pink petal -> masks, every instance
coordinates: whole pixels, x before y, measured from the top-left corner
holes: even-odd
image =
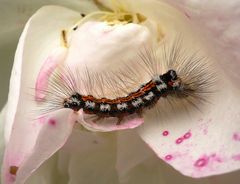
[[[7,144],[4,157],[3,172],[3,180],[6,183],[13,183],[15,178],[15,174],[17,174],[16,182],[26,180],[30,173],[34,170],[45,160],[64,144],[71,131],[72,126],[75,121],[68,118],[71,111],[66,110],[52,115],[51,118],[58,120],[58,123],[50,122],[50,124],[38,123],[36,114],[34,115],[32,111],[37,110],[37,105],[29,94],[33,94],[33,89],[39,72],[45,60],[52,50],[60,46],[60,38],[59,34],[63,28],[67,28],[71,26],[73,21],[75,21],[80,18],[78,13],[72,11],[61,7],[50,6],[41,9],[30,19],[25,28],[20,40],[16,54],[11,80],[9,98],[5,124],[8,131],[5,136]],[[48,145],[44,144],[40,144],[47,135],[52,136],[52,127],[56,125],[55,131],[59,131],[58,135],[55,135],[57,139]],[[36,151],[40,149],[45,149],[47,150]],[[42,136],[43,132],[46,135]],[[11,171],[13,174],[9,175]],[[60,121],[61,116],[63,119]],[[49,139],[54,139],[54,137]]]
[[[2,166],[2,162],[5,145],[4,134],[4,128],[6,113],[6,108],[7,110],[6,106],[1,110],[0,115],[0,163]]]
[[[148,115],[144,119],[146,123],[139,129],[139,134],[143,139],[156,153],[163,160],[185,175],[193,177],[202,177],[210,175],[220,174],[236,170],[240,168],[239,156],[240,150],[238,138],[240,130],[239,122],[240,116],[240,101],[239,90],[223,86],[227,88],[224,88],[221,93],[217,94],[215,101],[212,103],[215,105],[209,105],[208,110],[205,110],[203,114],[196,115],[189,113],[189,116],[185,115],[181,116],[173,114],[174,118],[170,118],[167,114],[158,119],[155,119]],[[224,98],[224,103],[221,102]]]
[[[118,118],[112,117],[107,118],[99,119],[94,115],[90,115],[83,113],[85,112],[80,111],[79,114],[79,118],[80,116],[79,122],[87,129],[91,131],[96,131],[105,132],[121,130],[127,129],[131,129],[135,128],[139,126],[144,122],[143,118],[140,118],[139,115],[135,114],[134,114],[124,117],[122,121],[120,122],[118,122]],[[95,122],[96,118],[98,120]]]
[[[43,92],[46,91],[48,87],[48,81],[54,71],[58,65],[59,64],[64,61],[65,57],[67,53],[67,49],[65,47],[61,47],[57,49],[51,54],[50,55],[43,64],[38,75],[36,84],[35,89],[35,100],[39,102],[43,101],[45,99],[46,95],[47,94]]]
[[[4,164],[3,168],[5,183],[14,183],[12,182],[20,183],[24,183],[29,176],[46,160],[65,144],[72,131],[73,126],[76,120],[76,114],[74,117],[71,110],[62,110],[42,117],[32,122],[31,121],[32,126],[41,127],[37,137],[34,147],[30,153],[23,153],[20,149],[16,149],[16,145],[8,145],[7,149],[5,152]],[[18,170],[14,173],[11,171],[14,167]]]
[[[215,37],[219,38],[212,41],[218,45],[216,49],[217,52],[223,59],[219,61],[222,62],[223,66],[226,65],[228,66],[225,68],[233,78],[233,79],[238,81],[240,79],[240,75],[239,75],[233,71],[237,68],[235,67],[240,68],[240,59],[239,61],[240,55],[239,51],[240,45],[240,28],[239,23],[240,13],[239,8],[240,10],[240,2],[236,0],[231,1],[219,0],[210,1],[204,0],[202,1],[200,0],[192,2],[188,0],[182,1],[170,1],[173,3],[178,5],[183,11],[187,12],[196,25],[202,29],[205,33],[211,37]]]

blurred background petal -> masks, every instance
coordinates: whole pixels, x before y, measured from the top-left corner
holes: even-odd
[[[203,32],[208,36],[213,38],[212,40],[216,46],[215,49],[218,55],[222,58],[220,61],[225,68],[232,76],[234,80],[239,81],[240,76],[238,72],[240,68],[240,54],[239,50],[240,46],[240,0],[231,0],[227,1],[223,0],[170,0],[165,0],[171,3],[184,10],[189,17],[199,28]]]

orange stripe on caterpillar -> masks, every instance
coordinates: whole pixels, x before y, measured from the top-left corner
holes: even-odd
[[[143,85],[136,91],[131,93],[125,97],[121,97],[113,99],[102,98],[98,99],[90,95],[85,96],[78,93],[73,94],[68,98],[64,100],[63,104],[64,108],[69,108],[75,111],[82,109],[85,113],[90,114],[95,114],[102,118],[107,117],[117,117],[121,118],[123,115],[136,113],[140,113],[146,108],[152,107],[157,102],[160,97],[166,97],[170,93],[174,91],[176,92],[181,90],[181,85],[180,80],[177,76],[176,72],[174,70],[170,70],[164,74],[159,76],[158,79],[153,79],[147,83]]]

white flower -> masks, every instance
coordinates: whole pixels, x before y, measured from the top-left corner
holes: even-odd
[[[46,6],[37,11],[27,23],[20,39],[16,53],[10,84],[8,102],[1,115],[1,119],[5,126],[4,130],[6,147],[4,157],[2,172],[2,181],[6,184],[15,183],[20,184],[28,180],[27,183],[139,183],[173,183],[182,181],[181,183],[195,183],[199,181],[182,177],[160,162],[160,158],[185,175],[197,178],[225,173],[239,169],[240,165],[240,148],[239,144],[240,130],[240,97],[238,53],[233,49],[240,43],[234,41],[237,37],[237,26],[230,26],[227,31],[211,25],[204,19],[200,19],[201,15],[211,15],[212,21],[217,21],[209,10],[204,14],[194,9],[194,2],[189,6],[180,4],[182,9],[185,14],[162,2],[142,0],[137,2],[132,0],[120,1],[96,1],[101,8],[112,9],[116,13],[91,13],[97,10],[97,6],[87,1],[71,1],[71,3],[63,1],[61,3],[89,15],[83,19],[80,13],[63,7],[55,6]],[[81,129],[74,124],[80,117],[66,109],[54,112],[40,119],[34,119],[30,117],[31,110],[35,110],[37,104],[29,96],[30,88],[46,88],[48,79],[44,72],[52,72],[58,63],[67,62],[70,68],[80,64],[103,71],[121,64],[121,57],[131,58],[133,52],[141,45],[145,45],[153,40],[160,42],[163,36],[173,38],[179,31],[192,47],[198,47],[204,50],[210,49],[209,54],[217,61],[215,66],[222,80],[218,85],[221,90],[215,91],[213,104],[209,104],[208,111],[199,115],[179,116],[175,117],[163,116],[161,120],[148,115],[144,116],[144,125],[142,120],[138,119],[134,122],[127,121],[119,126],[107,123],[99,125],[90,123],[82,116],[81,124],[92,132]],[[72,27],[76,22],[79,27],[75,33],[71,32],[66,40],[62,39],[63,47],[60,43],[61,31]],[[206,34],[217,34],[219,41],[206,41],[198,31]],[[199,180],[202,183],[220,183],[221,177]],[[10,30],[18,30],[22,22],[2,30],[1,36]],[[98,133],[93,131],[111,131],[113,130],[122,130],[118,132]],[[179,178],[175,182],[170,176],[172,172]],[[2,2],[5,8],[10,6],[10,2]],[[127,16],[123,18],[118,16],[123,12]],[[212,6],[220,6],[216,1]],[[42,94],[38,94],[38,100],[42,98]],[[240,7],[237,1],[234,7]],[[150,149],[141,140],[145,141]],[[129,23],[129,18],[134,23]],[[218,9],[214,9],[216,15]],[[233,32],[236,36],[232,36]]]

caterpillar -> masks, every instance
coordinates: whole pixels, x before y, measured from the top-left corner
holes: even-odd
[[[92,72],[86,67],[84,73],[82,69],[73,70],[65,64],[61,66],[51,75],[48,90],[44,91],[47,97],[43,104],[45,104],[44,111],[48,112],[63,108],[71,109],[76,112],[82,109],[84,113],[96,116],[96,121],[103,118],[114,117],[118,118],[117,124],[120,124],[123,118],[132,114],[137,114],[141,116],[149,109],[155,108],[161,103],[161,99],[168,99],[170,95],[172,98],[184,100],[189,105],[198,108],[199,104],[203,104],[208,101],[208,97],[213,91],[212,87],[215,81],[215,76],[208,58],[197,52],[193,53],[187,53],[182,44],[182,40],[178,38],[171,44],[162,43],[159,53],[154,46],[145,46],[136,53],[138,59],[137,66],[130,59],[126,61],[122,68],[117,71],[105,71],[104,73]],[[149,80],[142,82],[141,75],[142,71],[149,76]],[[116,93],[115,95],[107,95],[106,90],[112,94]],[[117,94],[117,91],[120,91],[122,95]],[[97,94],[100,88],[101,94]],[[88,89],[84,93],[84,89]],[[95,95],[90,92],[95,92]]]
[[[175,91],[182,90],[183,88],[181,81],[177,76],[176,72],[174,70],[170,70],[163,75],[157,76],[147,83],[143,85],[136,91],[131,93],[125,97],[119,97],[115,99],[100,98],[100,99],[96,98],[91,95],[84,96],[78,93],[75,93],[68,98],[64,100],[63,104],[64,108],[69,108],[75,111],[82,109],[85,113],[90,114],[95,114],[101,117],[117,117],[121,119],[124,115],[136,113],[140,113],[144,108],[149,108],[155,104],[159,99],[161,97],[166,97],[169,93],[173,93]]]

